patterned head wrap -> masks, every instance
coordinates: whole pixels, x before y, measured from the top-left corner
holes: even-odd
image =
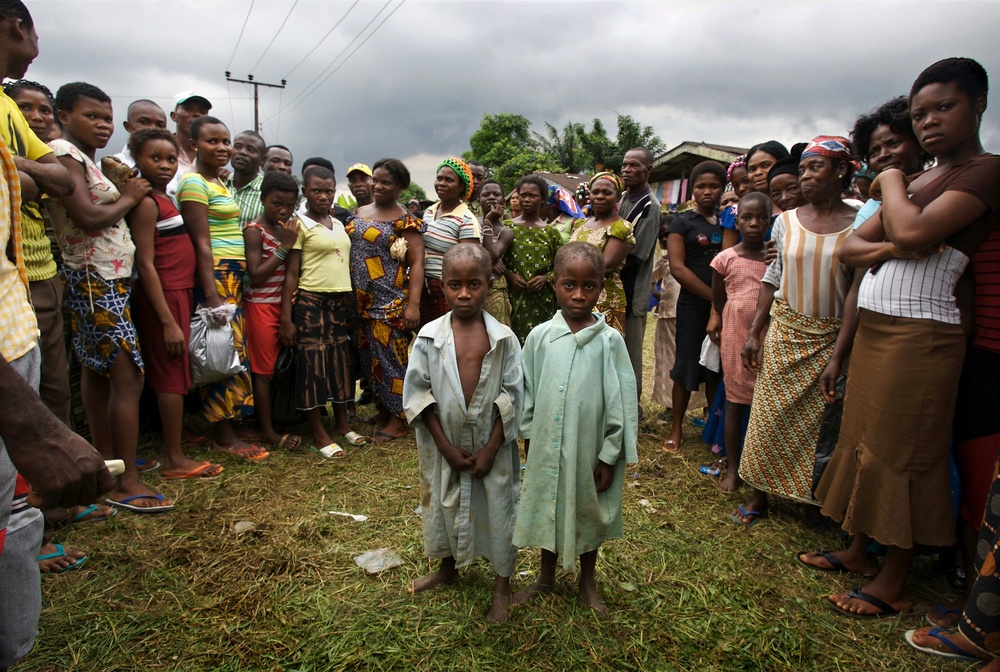
[[[726,174],[728,183],[732,184],[732,175],[735,169],[746,166],[747,157],[748,156],[744,154],[737,157],[729,166]]]
[[[592,187],[595,182],[600,179],[605,179],[611,182],[615,187],[618,193],[621,194],[624,190],[624,184],[621,178],[613,172],[607,171],[596,173],[589,181],[589,185]]]
[[[853,153],[849,141],[841,136],[817,136],[811,140],[803,151],[800,160],[813,156],[822,156],[831,158],[837,161],[845,161],[856,170],[861,166]]]
[[[455,157],[450,157],[441,161],[436,168],[436,173],[443,167],[448,167],[454,171],[465,188],[460,200],[466,201],[472,196],[474,185],[474,177],[468,164],[462,159]]]
[[[556,208],[559,211],[577,218],[585,217],[583,211],[573,198],[571,194],[563,188],[553,185],[549,185],[548,195],[546,199],[546,205]]]

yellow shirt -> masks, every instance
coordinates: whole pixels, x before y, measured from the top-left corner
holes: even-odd
[[[51,244],[47,235],[39,202],[23,202],[21,209],[21,221],[23,232],[23,249],[24,261],[30,282],[52,278],[58,271],[51,251]],[[36,136],[26,121],[16,102],[0,91],[0,134],[12,153],[31,160],[36,160],[52,152],[50,148]]]
[[[351,242],[342,222],[332,217],[332,230],[304,214],[299,214],[300,225],[297,239],[292,249],[301,250],[299,288],[313,292],[347,292],[352,290],[350,271],[350,252]]]
[[[0,252],[0,275],[0,353],[8,363],[29,352],[36,345],[39,333],[34,312],[29,302],[27,274],[23,262],[20,216],[20,183],[11,153],[5,143],[0,143],[0,163],[4,172],[0,181]],[[9,242],[15,259],[10,259],[5,252]]]

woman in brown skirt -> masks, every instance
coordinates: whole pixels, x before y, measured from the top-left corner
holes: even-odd
[[[878,574],[867,586],[828,597],[834,610],[854,618],[876,618],[911,608],[906,577],[919,545],[947,546],[955,543],[955,526],[949,486],[948,457],[954,408],[966,344],[954,290],[973,253],[1000,220],[1000,157],[984,153],[978,132],[987,97],[987,74],[975,60],[951,58],[932,65],[918,77],[909,94],[912,124],[921,146],[938,160],[935,168],[906,177],[899,169],[884,170],[872,185],[871,197],[882,199],[882,207],[851,236],[842,248],[841,259],[862,268],[873,262],[865,252],[872,242],[886,241],[884,255],[864,274],[858,294],[859,323],[845,395],[843,421],[838,445],[815,492],[824,512],[855,537],[849,550],[836,553],[820,552],[799,555],[800,561],[821,570]],[[863,553],[869,537],[888,547],[885,561],[880,570]]]
[[[282,295],[281,338],[285,345],[297,347],[296,374],[298,393],[297,408],[303,410],[312,429],[314,444],[325,456],[334,457],[344,455],[344,449],[331,439],[322,418],[327,402],[333,402],[335,423],[334,430],[350,446],[362,445],[367,441],[349,427],[345,403],[354,399],[355,383],[353,352],[350,342],[351,324],[356,312],[350,272],[350,238],[341,222],[330,215],[335,193],[335,179],[332,172],[322,167],[313,167],[304,179],[303,190],[306,200],[306,213],[299,216],[299,233],[292,249],[287,253],[286,272]]]

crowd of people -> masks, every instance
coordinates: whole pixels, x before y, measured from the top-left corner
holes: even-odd
[[[652,152],[639,146],[626,153],[619,171],[596,172],[574,195],[533,173],[508,186],[488,178],[484,165],[448,156],[437,166],[434,203],[399,202],[411,174],[395,157],[350,165],[345,177],[355,205],[338,206],[334,163],[318,156],[304,161],[297,181],[293,153],[250,130],[233,135],[204,95],[182,91],[169,114],[151,100],[132,101],[123,125],[129,139],[120,154],[97,159],[115,132],[111,98],[93,83],[71,82],[56,89],[23,78],[39,47],[31,16],[20,0],[1,0],[0,71],[4,78],[0,195],[0,392],[11,406],[0,422],[0,670],[18,661],[33,645],[40,602],[39,572],[61,573],[82,566],[86,554],[52,542],[57,526],[130,514],[169,513],[174,503],[144,482],[143,471],[160,468],[163,479],[213,479],[225,464],[188,458],[183,446],[203,443],[232,459],[264,461],[271,451],[311,446],[332,459],[370,441],[389,444],[415,431],[421,472],[425,553],[441,566],[410,586],[415,593],[451,580],[480,556],[491,561],[496,576],[488,617],[503,622],[511,607],[553,587],[558,556],[571,572],[580,558],[580,595],[599,614],[607,611],[594,577],[598,549],[604,541],[623,537],[622,487],[626,463],[637,462],[647,312],[656,316],[652,402],[666,407],[664,452],[680,452],[689,407],[719,458],[703,468],[729,494],[747,485],[750,497],[727,516],[736,525],[755,527],[775,497],[801,503],[809,516],[835,521],[852,539],[846,550],[802,552],[797,561],[816,571],[859,573],[868,585],[828,598],[837,614],[876,619],[912,609],[906,578],[919,549],[958,547],[965,563],[967,600],[928,613],[935,627],[905,633],[912,646],[940,656],[997,662],[998,522],[996,464],[1000,442],[1000,158],[984,151],[978,134],[989,91],[986,71],[971,59],[947,58],[922,71],[909,92],[856,119],[849,138],[825,134],[789,148],[774,140],[757,144],[729,166],[704,160],[689,173],[690,199],[677,213],[664,209],[649,186]],[[143,387],[155,396],[164,444],[159,461],[137,458]],[[518,547],[541,548],[541,573],[531,586],[513,595],[510,582]],[[194,328],[224,333],[229,368],[205,370]],[[72,432],[69,361],[80,363],[80,393],[91,443]],[[281,400],[290,396],[312,436],[282,433]],[[208,431],[194,434],[185,424],[193,400]],[[354,400],[359,383],[376,414],[362,420]],[[958,507],[952,504],[950,453],[961,483]],[[113,480],[103,460],[122,459],[125,471]]]

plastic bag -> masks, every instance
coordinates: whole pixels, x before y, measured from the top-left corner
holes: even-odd
[[[231,321],[236,309],[234,305],[224,304],[216,308],[198,307],[192,320],[189,350],[193,385],[199,387],[224,380],[244,371],[235,346]]]
[[[717,374],[721,371],[721,356],[719,346],[710,339],[707,335],[702,344],[699,363]]]
[[[355,563],[369,573],[378,573],[386,569],[402,565],[404,561],[398,554],[388,548],[385,547],[367,551],[353,558]]]

